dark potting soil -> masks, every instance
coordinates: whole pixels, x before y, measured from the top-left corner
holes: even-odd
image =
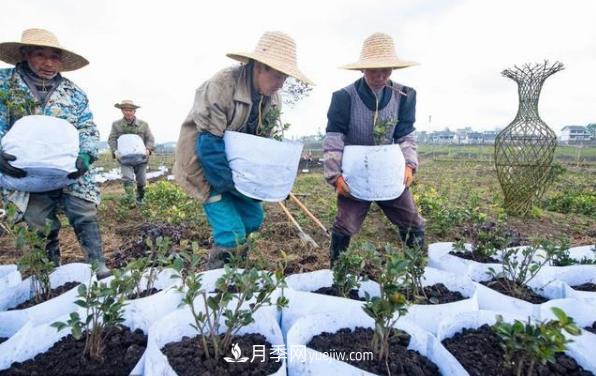
[[[586,291],[596,292],[596,284],[592,283],[584,283],[584,284],[573,286],[571,286],[573,290]]]
[[[408,295],[407,299],[417,304],[425,305],[440,304],[449,303],[458,301],[466,299],[460,292],[456,291],[452,291],[448,289],[443,283],[438,283],[433,285],[423,287],[424,291],[428,299],[424,298],[424,296],[420,297],[416,297]]]
[[[450,338],[443,340],[443,344],[455,357],[469,373],[472,376],[506,376],[515,375],[515,367],[505,363],[504,358],[504,352],[500,345],[501,341],[500,337],[492,331],[491,327],[486,324],[476,329],[466,329]],[[531,375],[523,374],[529,376],[533,375],[566,376],[587,376],[592,374],[579,366],[574,359],[562,353],[557,353],[555,363],[549,363],[545,365],[536,364]]]
[[[584,329],[594,334],[596,334],[596,321],[594,322],[593,322],[591,327],[585,327]],[[0,342],[1,344],[1,340]]]
[[[113,328],[107,338],[103,362],[85,359],[82,355],[85,345],[85,339],[75,340],[70,334],[55,344],[47,351],[23,363],[14,362],[10,368],[0,372],[0,376],[9,375],[110,375],[128,375],[143,355],[147,344],[147,336],[139,329],[132,332],[126,326],[119,329]]]
[[[358,327],[353,330],[345,328],[333,333],[324,332],[312,338],[307,347],[329,355],[335,359],[341,360],[363,370],[382,375],[387,375],[387,365],[377,359],[355,360],[348,360],[350,352],[365,354],[370,352],[373,335],[373,329]],[[395,331],[390,341],[388,366],[392,375],[440,375],[438,367],[428,359],[415,351],[406,349],[410,341],[410,336],[402,331]]]
[[[139,295],[138,297],[136,293],[132,293],[127,296],[127,298],[131,300],[133,299],[137,299],[147,297],[159,292],[162,291],[161,289],[154,288],[148,289],[143,290]]]
[[[480,255],[474,252],[461,252],[457,251],[457,252],[452,251],[449,254],[468,260],[474,261],[482,263],[499,263],[500,261],[491,257],[487,256]]]
[[[161,350],[176,373],[180,376],[208,375],[212,376],[233,375],[240,375],[253,376],[274,374],[282,365],[282,353],[279,359],[271,358],[271,344],[260,334],[252,334],[234,336],[233,345],[237,344],[240,349],[240,353],[233,354],[231,349],[226,349],[226,353],[218,359],[206,358],[200,336],[192,337],[183,337],[181,341],[166,344]],[[227,362],[224,357],[237,361]],[[210,345],[210,353],[213,357],[213,349]],[[253,349],[256,351],[253,358]]]
[[[38,304],[42,303],[58,296],[66,292],[79,285],[81,282],[76,282],[68,282],[56,288],[50,290],[50,297],[39,302],[36,302],[34,297],[12,308],[7,310],[17,310],[29,308]]]
[[[329,287],[322,287],[316,290],[311,292],[315,293],[322,294],[330,296],[343,297],[339,289],[336,285],[333,285]],[[350,290],[347,297],[345,297],[353,300],[364,301],[365,299],[360,297],[358,294],[358,290],[357,289],[354,289]]]
[[[508,290],[505,286],[506,283],[511,283],[503,278],[499,278],[486,281],[480,282],[481,284],[486,286],[503,294],[520,299],[521,299],[534,304],[540,304],[548,301],[549,299],[542,296],[536,293],[528,287],[517,284],[515,284],[516,288],[514,292]]]
[[[8,340],[8,338],[4,338],[0,337],[0,344]]]

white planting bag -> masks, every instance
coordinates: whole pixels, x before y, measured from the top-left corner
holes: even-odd
[[[404,182],[405,166],[405,161],[399,144],[392,144],[390,145],[367,146],[355,145],[349,145],[344,147],[342,162],[342,174],[350,190],[351,195],[359,199],[367,201],[381,201],[394,199],[400,196],[405,188]]]
[[[308,316],[299,319],[291,328],[287,334],[288,364],[288,376],[315,375],[373,375],[373,374],[331,357],[324,357],[322,353],[305,346],[313,337],[324,332],[334,333],[343,328],[349,328],[353,330],[357,327],[374,328],[374,321],[361,310],[355,311],[337,309],[332,312]],[[400,329],[408,333],[411,337],[408,348],[418,352],[437,365],[442,375],[458,375],[453,371],[460,365],[432,335],[405,318],[397,321],[395,328]]]
[[[225,152],[232,171],[232,176],[236,190],[249,197],[264,201],[275,202],[284,200],[290,193],[296,177],[303,145],[302,143],[289,141],[280,141],[238,132],[226,131],[224,134]]]
[[[8,288],[18,284],[21,280],[21,273],[17,270],[17,266],[13,264],[9,265],[0,265],[0,292],[5,290]]]
[[[9,189],[28,192],[42,192],[62,188],[74,182],[66,177],[70,173],[76,171],[75,165],[79,150],[79,135],[77,129],[66,120],[50,116],[36,115],[30,115],[19,119],[5,135],[1,142],[3,152],[16,156],[16,161],[8,162],[13,166],[27,171],[27,176],[23,178],[15,178],[8,175],[0,174],[0,186]]]
[[[149,332],[148,345],[144,357],[144,371],[146,375],[153,375],[172,376],[177,375],[169,363],[166,356],[159,350],[168,343],[179,341],[185,336],[192,337],[197,336],[197,330],[190,326],[194,323],[194,319],[188,306],[185,306],[170,313],[162,318],[150,327]],[[256,311],[254,315],[255,322],[240,329],[236,335],[240,336],[244,334],[257,333],[262,334],[266,339],[270,343],[274,346],[284,346],[282,334],[276,319],[276,309],[272,307],[264,307]],[[284,360],[279,370],[272,375],[286,375],[286,366]],[[220,329],[225,330],[224,319],[222,318]],[[202,310],[202,304],[195,303],[196,308]],[[235,306],[236,302],[235,300],[231,302],[231,307]]]
[[[78,294],[76,287],[54,298],[47,301],[25,309],[7,311],[6,309],[11,308],[27,300],[32,296],[31,285],[31,276],[11,288],[0,292],[0,337],[10,337],[24,326],[28,321],[35,325],[50,322],[60,316],[76,310],[78,307],[74,302]],[[88,264],[78,263],[72,263],[58,267],[50,276],[51,287],[55,288],[69,282],[79,282],[87,284],[91,277],[91,269]]]
[[[119,155],[120,164],[133,166],[147,162],[146,148],[142,138],[138,135],[134,134],[123,134],[117,140],[117,148]]]

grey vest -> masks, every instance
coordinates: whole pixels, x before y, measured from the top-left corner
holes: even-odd
[[[358,94],[355,85],[351,84],[343,89],[350,95],[351,101],[351,110],[349,128],[345,141],[345,145],[375,145],[375,141],[373,135],[373,124],[374,112],[367,107]],[[392,93],[391,98],[388,103],[383,109],[379,111],[378,118],[381,122],[391,119],[395,120],[393,125],[387,129],[384,140],[381,144],[389,144],[393,143],[393,136],[397,121],[399,106],[399,99],[394,91]]]

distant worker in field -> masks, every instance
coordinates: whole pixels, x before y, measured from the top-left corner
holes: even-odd
[[[137,105],[131,100],[123,100],[113,106],[121,110],[123,117],[117,121],[113,122],[108,141],[113,157],[117,159],[121,166],[121,172],[124,189],[127,195],[132,197],[134,189],[135,180],[136,182],[136,202],[140,205],[143,201],[145,193],[146,181],[146,171],[148,163],[148,159],[154,150],[155,144],[154,137],[149,127],[148,123],[136,117],[136,110],[141,107]],[[129,136],[121,137],[125,135]]]
[[[253,52],[230,53],[226,56],[243,63],[219,71],[196,90],[194,104],[182,127],[177,145],[174,171],[177,182],[191,196],[201,201],[212,231],[214,244],[209,253],[208,269],[221,267],[236,248],[245,243],[248,235],[260,228],[265,217],[261,203],[238,192],[235,188],[230,167],[225,153],[224,132],[229,131],[243,132],[254,135],[268,136],[265,123],[271,109],[281,110],[281,101],[278,92],[283,86],[287,77],[291,76],[305,83],[311,83],[297,68],[295,41],[289,36],[280,32],[265,32]]]
[[[350,193],[350,189],[343,176],[342,161],[345,146],[352,145],[399,144],[406,163],[404,178],[405,189],[400,197],[385,201],[376,201],[390,221],[398,227],[401,238],[406,246],[416,246],[423,247],[425,226],[423,218],[419,214],[409,188],[418,165],[414,129],[416,102],[416,90],[389,80],[393,70],[409,67],[417,63],[402,60],[396,56],[393,40],[388,34],[376,33],[367,38],[364,42],[359,61],[341,68],[362,71],[363,77],[346,87],[333,93],[327,117],[328,121],[324,143],[324,176],[328,183],[334,186],[338,195],[337,202],[337,214],[333,225],[330,252],[331,264],[348,248],[352,236],[358,233],[372,202],[354,198]],[[379,129],[383,138],[377,142]],[[371,181],[372,186],[381,182]]]
[[[0,70],[0,140],[6,135],[17,121],[32,115],[42,115],[46,118],[64,119],[78,131],[78,156],[75,164],[76,170],[67,176],[74,181],[66,187],[44,192],[28,192],[3,189],[3,198],[15,204],[27,224],[41,231],[45,228],[47,220],[50,224],[45,249],[50,260],[59,266],[60,260],[59,232],[62,225],[58,215],[62,212],[66,215],[88,260],[99,264],[98,276],[103,277],[109,274],[102,255],[102,246],[97,216],[100,192],[97,184],[89,172],[90,166],[98,157],[99,132],[94,122],[86,94],[70,80],[62,76],[61,72],[74,71],[89,64],[85,58],[62,47],[51,32],[41,29],[28,29],[23,32],[20,42],[0,43],[0,60],[16,67]],[[27,176],[27,171],[14,166],[19,158],[0,150],[0,173],[21,179]]]

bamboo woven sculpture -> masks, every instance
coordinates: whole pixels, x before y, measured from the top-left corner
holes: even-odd
[[[502,72],[503,76],[511,78],[518,83],[519,107],[515,119],[497,135],[495,142],[495,161],[498,179],[503,190],[505,209],[510,215],[525,216],[532,208],[533,204],[540,199],[550,181],[550,175],[551,166],[557,144],[556,134],[541,119],[538,112],[538,102],[543,83],[550,76],[564,68],[563,63],[557,62],[551,64],[546,60],[543,64],[526,64],[521,67],[515,66]]]

